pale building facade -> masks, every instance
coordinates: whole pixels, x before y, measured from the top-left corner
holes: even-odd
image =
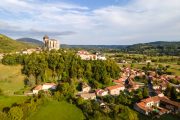
[[[47,50],[52,50],[53,49],[58,50],[60,48],[60,44],[58,40],[53,39],[49,39],[49,38],[46,34],[43,38],[44,44],[44,49]]]

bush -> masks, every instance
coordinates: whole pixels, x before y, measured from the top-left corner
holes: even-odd
[[[21,108],[17,106],[16,107],[12,107],[8,113],[8,117],[12,120],[22,120],[23,116],[23,113],[22,108]]]

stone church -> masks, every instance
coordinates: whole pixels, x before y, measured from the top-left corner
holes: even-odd
[[[54,39],[49,39],[49,38],[46,34],[43,38],[44,44],[44,49],[47,50],[52,50],[53,49],[58,50],[60,47],[59,41]]]

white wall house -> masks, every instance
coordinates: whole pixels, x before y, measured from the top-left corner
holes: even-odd
[[[47,90],[52,89],[52,90],[56,89],[56,84],[54,83],[45,83],[44,85],[43,83],[42,90]]]
[[[100,89],[96,90],[96,95],[99,96],[104,96],[108,95],[108,91],[106,90],[105,90]]]
[[[33,94],[38,94],[39,91],[42,90],[42,85],[40,85],[36,86],[33,90]]]
[[[120,91],[124,91],[125,87],[126,86],[122,85],[118,84],[119,85],[111,86],[106,88],[108,91],[110,95],[119,95],[120,93]]]
[[[84,99],[85,100],[89,100],[87,99],[92,100],[96,98],[96,94],[94,93],[84,93],[80,94],[80,97]]]
[[[50,89],[53,90],[55,90],[57,86],[55,83],[44,83],[43,85],[39,85],[34,88],[33,90],[33,94],[38,94],[39,91],[42,90],[46,91]]]

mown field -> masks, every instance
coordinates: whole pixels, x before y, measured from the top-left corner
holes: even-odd
[[[21,70],[22,66],[18,65],[19,66],[8,66],[0,64],[0,89],[2,89],[3,93],[3,94],[8,95],[13,95],[14,93],[15,92],[23,88],[24,88],[24,80],[25,76],[21,74]]]
[[[50,101],[50,102],[46,104],[39,108],[39,110],[30,117],[29,120],[82,120],[84,117],[82,111],[74,105],[71,104],[64,101],[60,102],[56,101]]]
[[[23,102],[26,98],[26,96],[15,96],[14,93],[15,92],[23,88],[24,86],[24,78],[25,76],[21,74],[21,70],[22,66],[18,65],[19,66],[8,66],[0,64],[0,89],[2,90],[3,94],[4,95],[0,95],[0,110],[1,110],[5,107],[9,107],[13,104],[15,103],[19,103]]]
[[[25,101],[27,97],[25,96],[0,96],[0,111],[5,107],[11,107],[12,104],[16,103],[18,103],[16,104],[21,103]]]

